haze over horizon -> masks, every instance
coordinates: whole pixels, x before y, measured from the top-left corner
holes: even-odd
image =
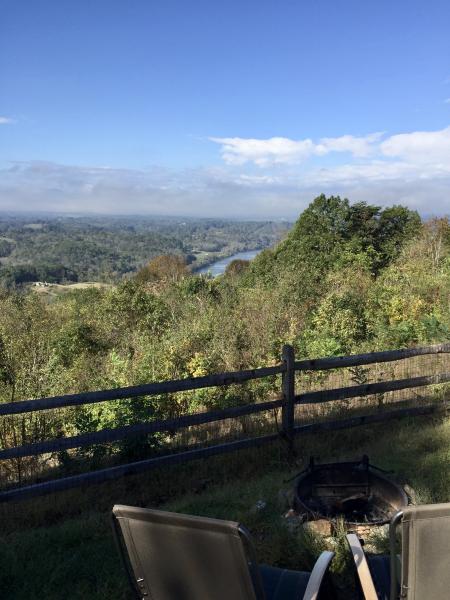
[[[294,218],[320,193],[346,196],[353,202],[363,200],[383,206],[399,202],[426,215],[450,213],[450,5],[443,0],[366,3],[320,1],[313,3],[254,1],[218,4],[197,0],[187,6],[179,0],[151,3],[138,0],[128,6],[115,0],[84,3],[44,0],[38,3],[8,0],[2,3],[0,33],[0,211],[114,214],[241,218]]]

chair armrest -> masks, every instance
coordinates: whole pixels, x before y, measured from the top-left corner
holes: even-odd
[[[363,593],[365,600],[378,600],[378,596],[374,584],[369,568],[367,560],[360,542],[358,538],[355,534],[349,534],[346,536],[350,547]]]
[[[307,587],[303,596],[303,600],[316,600],[320,590],[322,581],[334,556],[334,552],[324,551],[320,555],[315,564],[308,581]]]

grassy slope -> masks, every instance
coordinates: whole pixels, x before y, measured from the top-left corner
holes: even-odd
[[[278,447],[260,450],[252,455],[242,454],[214,459],[185,468],[187,475],[179,479],[180,489],[196,488],[196,491],[184,492],[170,501],[156,502],[155,490],[157,486],[160,500],[175,490],[173,480],[164,487],[164,480],[156,480],[149,475],[130,479],[128,485],[104,488],[107,505],[116,501],[164,508],[181,512],[240,520],[253,532],[260,560],[276,565],[300,569],[310,569],[314,558],[323,547],[323,543],[288,530],[282,517],[286,507],[285,491],[292,485],[284,481],[301,469],[311,454],[321,461],[360,457],[364,453],[369,454],[372,463],[395,472],[399,481],[406,482],[416,490],[419,502],[450,501],[450,418],[419,418],[324,435],[308,436],[298,442],[299,457],[295,465],[288,466]],[[129,598],[126,579],[120,565],[110,530],[108,511],[100,503],[94,508],[95,500],[91,500],[92,510],[70,518],[55,517],[55,512],[65,513],[56,501],[53,506],[49,499],[42,505],[40,517],[33,515],[40,522],[50,523],[47,527],[31,527],[24,525],[22,530],[5,534],[0,541],[0,596],[11,599],[102,599],[121,600]],[[336,536],[337,559],[334,564],[335,580],[348,599],[349,584],[345,547],[340,536]],[[267,505],[259,511],[254,505],[262,499]],[[7,512],[3,510],[2,519],[7,526]],[[69,499],[65,506],[74,512]],[[191,486],[185,483],[190,476]]]
[[[45,302],[51,302],[63,295],[78,290],[93,288],[106,288],[113,287],[109,284],[94,282],[79,282],[81,283],[61,284],[48,284],[45,286],[35,286],[34,284],[27,286],[31,291],[39,295]]]

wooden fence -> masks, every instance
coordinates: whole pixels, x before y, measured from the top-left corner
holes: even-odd
[[[158,420],[90,433],[54,439],[0,450],[0,461],[51,453],[74,448],[80,448],[158,432],[176,431],[182,428],[230,419],[282,408],[281,430],[275,433],[177,452],[77,475],[7,490],[0,493],[0,502],[24,499],[92,483],[96,483],[170,464],[180,464],[188,461],[266,444],[282,438],[291,449],[295,436],[313,432],[342,429],[412,415],[429,414],[448,406],[447,402],[385,411],[379,413],[329,421],[321,421],[304,425],[295,425],[295,405],[317,404],[450,382],[450,372],[322,390],[296,394],[295,385],[295,373],[299,371],[307,372],[322,371],[403,360],[417,356],[450,353],[450,343],[431,346],[337,357],[296,361],[293,347],[283,346],[282,361],[278,366],[216,374],[207,376],[76,394],[0,404],[0,417],[115,400],[125,399],[242,383],[281,374],[282,378],[282,395],[279,399],[218,410],[186,415],[171,419]]]

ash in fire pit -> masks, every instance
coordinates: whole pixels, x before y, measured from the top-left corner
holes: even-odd
[[[348,525],[368,524],[373,525],[381,525],[389,522],[390,518],[400,509],[408,504],[408,499],[403,489],[397,484],[382,474],[380,469],[370,464],[368,457],[364,456],[360,462],[340,462],[328,464],[316,465],[311,458],[309,468],[297,477],[294,493],[294,507],[298,513],[307,513],[309,520],[314,519],[343,517]]]

